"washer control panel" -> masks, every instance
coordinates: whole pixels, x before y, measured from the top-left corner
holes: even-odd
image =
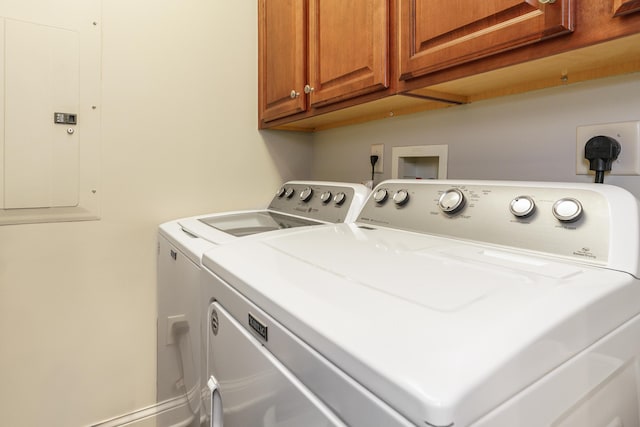
[[[360,184],[338,183],[308,181],[291,181],[286,183],[277,190],[269,205],[268,209],[288,214],[300,216],[321,221],[338,223],[353,220],[359,211],[370,190]]]
[[[598,184],[564,184],[491,181],[469,181],[465,182],[429,180],[422,181],[406,180],[389,180],[378,185],[360,213],[357,222],[373,226],[381,226],[512,247],[568,257],[598,264],[607,264],[610,252],[613,212],[624,214],[625,207],[616,201],[614,210],[608,192],[613,191],[618,199],[622,192],[631,212],[637,212],[637,200],[620,188]]]

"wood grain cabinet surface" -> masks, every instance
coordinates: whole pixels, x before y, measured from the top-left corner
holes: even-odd
[[[561,35],[568,34],[573,30],[573,5],[576,0],[557,0],[552,3],[542,3],[538,1],[512,0],[493,0],[489,1],[463,0],[444,2],[437,0],[400,0],[399,26],[400,38],[400,79],[403,80],[467,62]]]
[[[259,128],[314,131],[433,109],[437,109],[480,100],[604,77],[640,71],[640,0],[373,0],[259,0]]]
[[[260,124],[262,128],[270,121],[377,91],[386,89],[389,85],[389,0],[259,0],[259,72]]]
[[[300,95],[307,80],[306,75],[306,57],[307,53],[306,38],[306,0],[259,0],[259,113],[261,121],[267,121],[292,115],[306,110],[307,106],[306,97]]]
[[[389,84],[388,71],[389,13],[387,0],[309,0],[309,82],[314,89],[310,94],[311,106],[318,106],[386,88]]]
[[[640,11],[640,0],[613,0],[614,6],[614,16],[621,16]]]

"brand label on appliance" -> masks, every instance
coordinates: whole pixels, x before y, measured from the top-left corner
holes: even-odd
[[[266,341],[268,341],[268,327],[254,317],[253,317],[251,313],[248,313],[248,323],[251,328],[261,337]]]

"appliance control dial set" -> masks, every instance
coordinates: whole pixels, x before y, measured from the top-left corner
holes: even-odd
[[[309,183],[297,183],[292,181],[287,183],[278,189],[269,206],[268,209],[292,215],[299,215],[307,218],[330,222],[344,222],[355,193],[354,188],[326,183],[311,184]]]
[[[638,230],[628,229],[635,227],[639,203],[631,194],[620,188],[601,184],[554,184],[524,182],[488,181],[463,182],[431,180],[388,180],[376,187],[361,212],[357,222],[373,226],[381,226],[499,245],[573,259],[594,264],[632,271],[638,271],[638,243],[629,236],[637,236]]]

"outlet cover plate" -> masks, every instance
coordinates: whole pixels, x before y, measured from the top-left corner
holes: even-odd
[[[600,135],[611,137],[617,140],[621,146],[621,151],[618,159],[613,162],[612,169],[609,173],[612,175],[640,175],[640,121],[630,121],[628,122],[609,123],[583,126],[577,126],[576,139],[576,174],[581,175],[594,174],[594,172],[589,170],[589,161],[584,158],[584,149],[585,145],[590,138]]]

